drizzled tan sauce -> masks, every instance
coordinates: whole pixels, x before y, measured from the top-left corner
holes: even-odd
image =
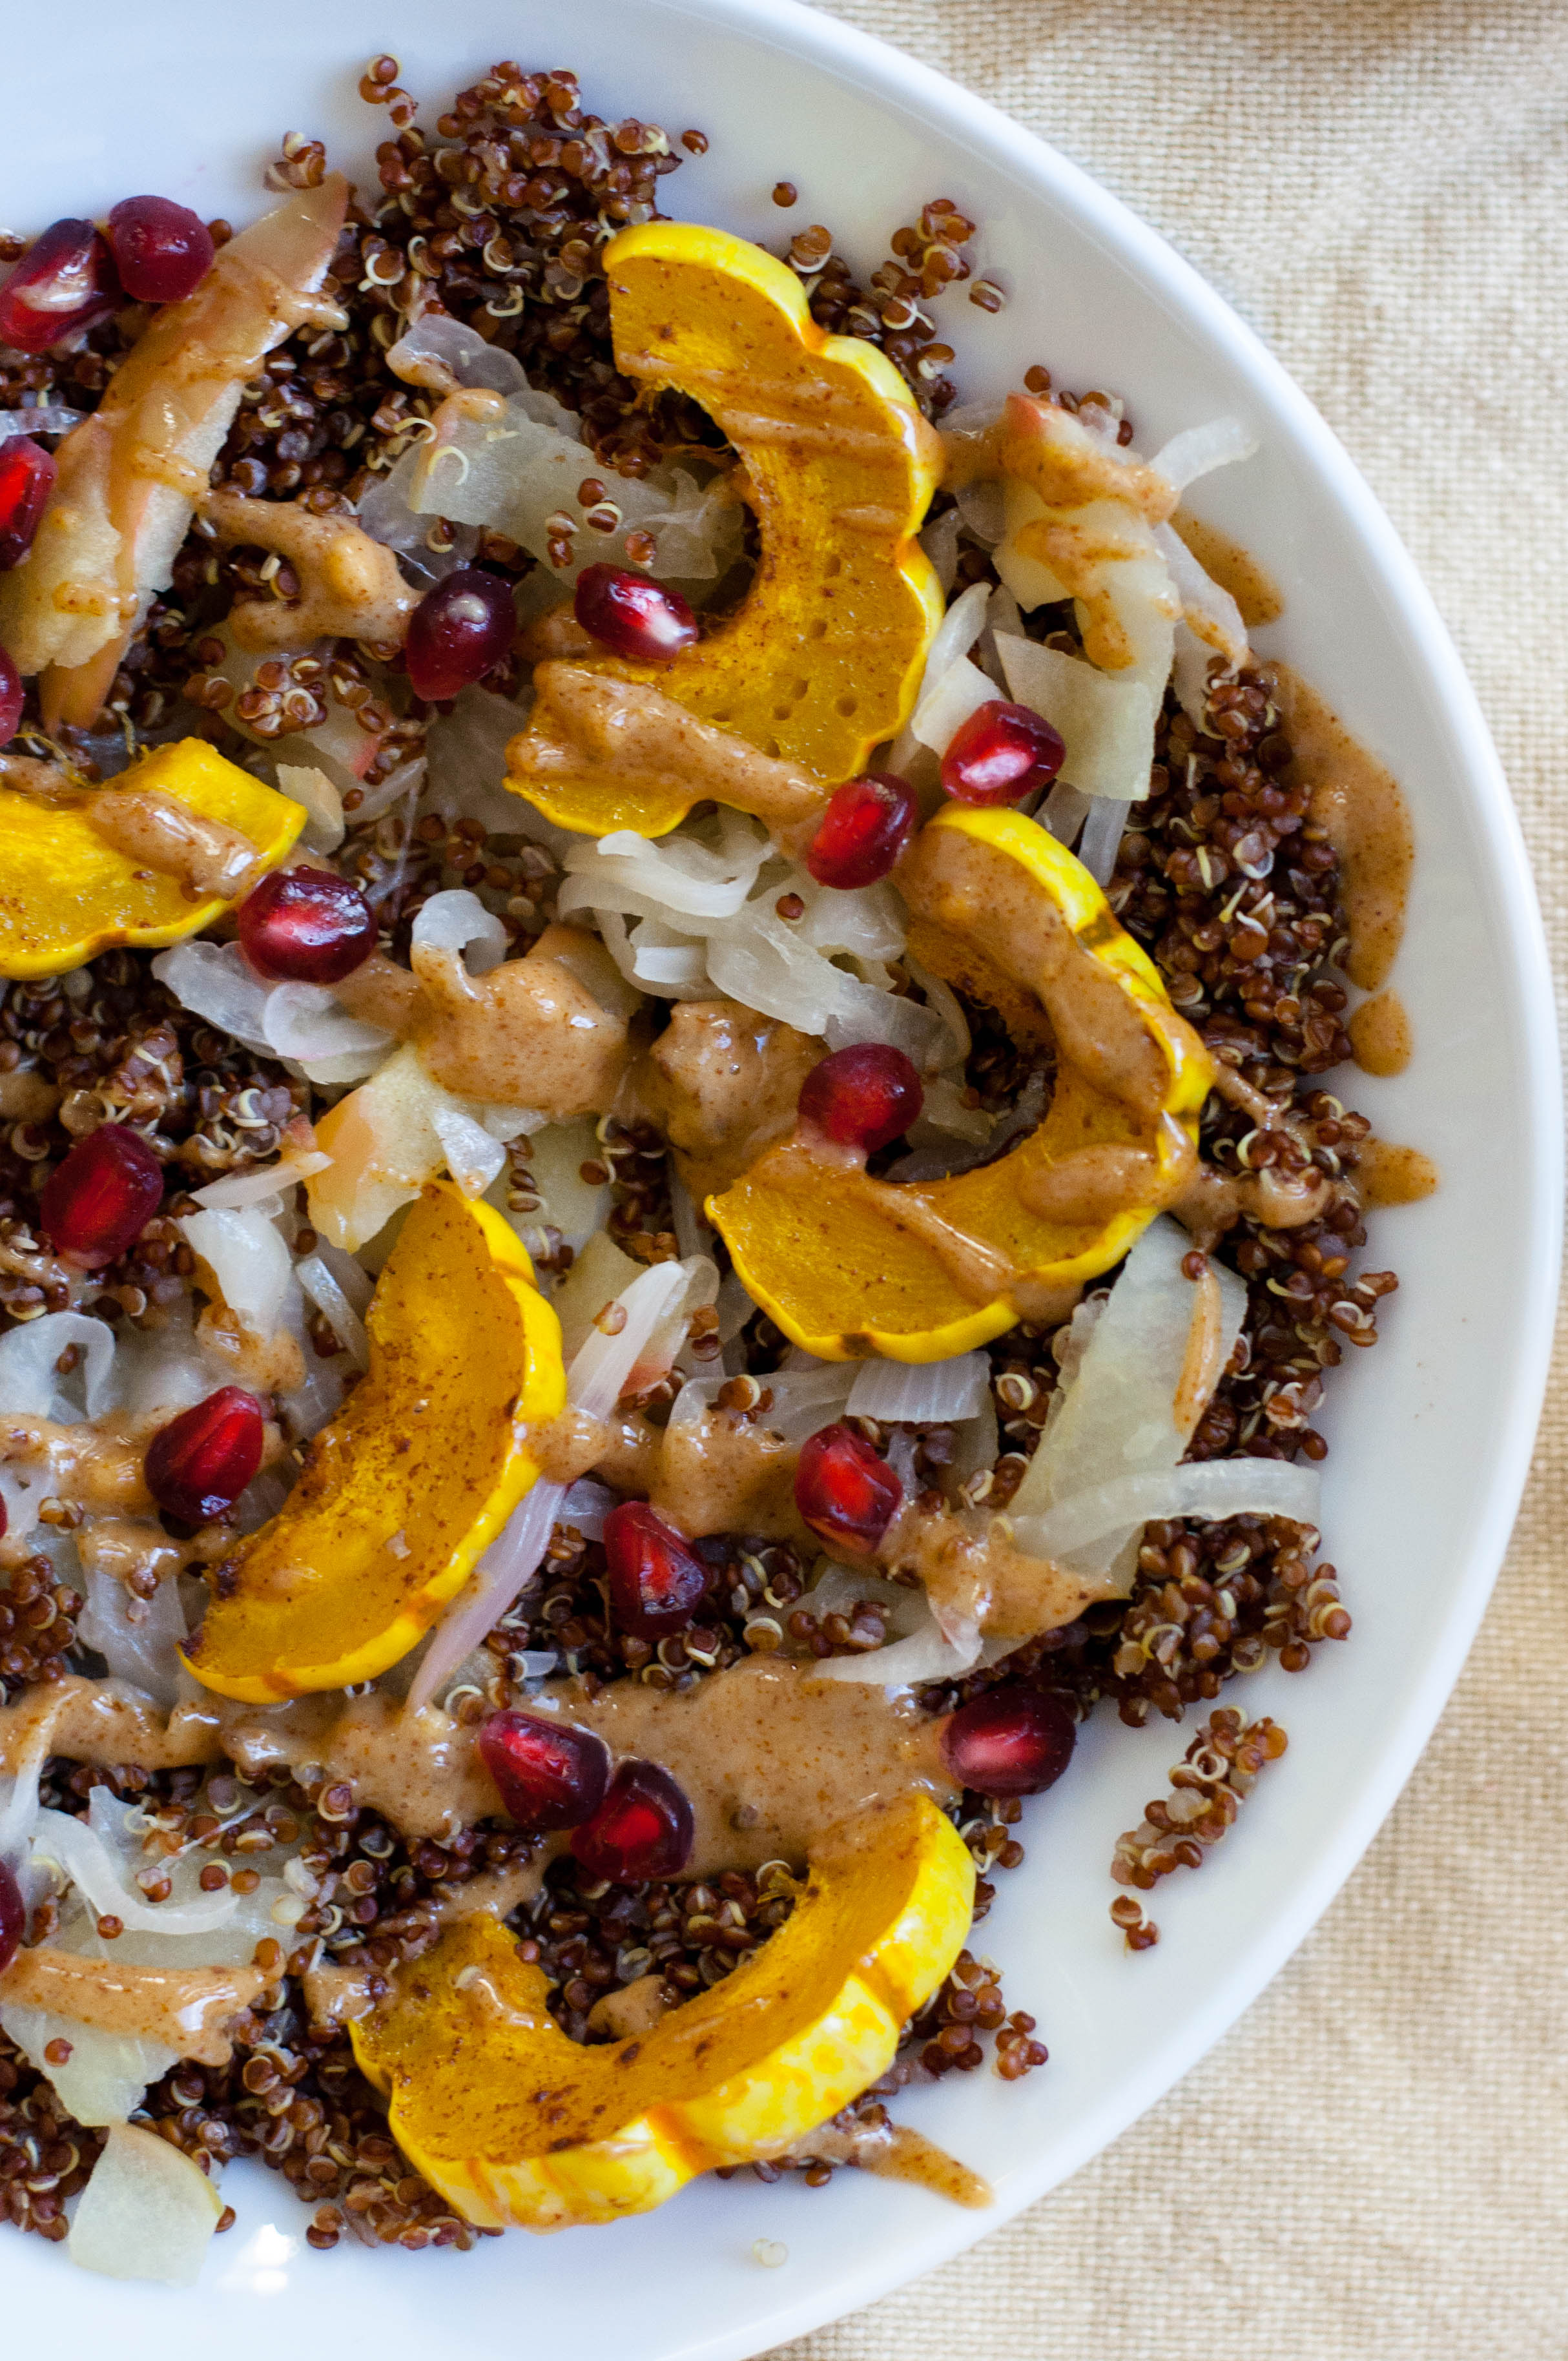
[[[911,1508],[885,1535],[877,1554],[886,1572],[914,1575],[921,1581],[942,1626],[1019,1638],[1060,1628],[1102,1599],[1123,1595],[1125,1587],[1113,1576],[1088,1576],[1016,1550],[1006,1518],[949,1510],[924,1512]]]
[[[1223,1375],[1223,1305],[1218,1279],[1212,1268],[1206,1268],[1195,1284],[1195,1296],[1186,1350],[1172,1401],[1172,1416],[1179,1433],[1190,1438]]]
[[[422,1064],[434,1081],[455,1094],[488,1104],[536,1108],[558,1121],[606,1109],[616,1097],[628,1059],[626,1020],[602,1001],[562,959],[533,950],[521,960],[509,960],[482,975],[472,974],[455,951],[421,944],[413,949],[411,973],[378,952],[334,989],[349,1013],[417,1045]]]
[[[811,2133],[795,2154],[826,2164],[846,2164],[878,2175],[919,2185],[959,2204],[978,2210],[993,2202],[993,2191],[985,2180],[912,2127],[892,2124],[883,2114],[882,2121],[840,2126],[830,2123]]]
[[[740,1532],[819,1547],[800,1521],[795,1500],[795,1476],[800,1451],[766,1427],[765,1414],[754,1420],[713,1408],[701,1419],[665,1430],[649,1491],[652,1505],[679,1529],[693,1538],[721,1532]]]
[[[761,818],[786,849],[797,849],[813,830],[827,797],[822,784],[799,765],[764,753],[740,737],[700,720],[651,685],[621,680],[565,661],[539,664],[534,674],[535,701],[529,730],[510,741],[507,759],[511,777],[545,790],[590,779],[625,798],[629,808],[647,798],[710,798]]]
[[[230,2061],[233,2044],[225,2028],[258,1998],[267,1980],[258,1969],[244,1967],[188,1967],[169,1969],[114,1963],[42,1946],[20,1950],[0,1979],[0,2002],[16,2007],[47,2011],[121,2038],[151,2041],[206,2065],[220,2067]]]
[[[1249,630],[1275,621],[1284,611],[1284,598],[1270,577],[1245,549],[1215,528],[1179,508],[1170,520],[1172,527],[1201,567],[1216,584],[1234,599],[1243,621]]]
[[[1369,1137],[1362,1145],[1357,1178],[1362,1203],[1370,1208],[1398,1205],[1418,1202],[1434,1193],[1441,1185],[1441,1173],[1436,1164],[1420,1150]]]
[[[801,1085],[823,1052],[820,1045],[780,1021],[761,1016],[729,1000],[677,1003],[667,1027],[635,1069],[633,1082],[640,1103],[668,1141],[681,1177],[696,1202],[727,1188],[769,1147],[793,1131]]]
[[[1346,1027],[1358,1066],[1374,1076],[1389,1077],[1405,1071],[1413,1054],[1413,1029],[1405,1005],[1398,994],[1389,989],[1361,1004],[1349,1017]]]
[[[13,1413],[0,1417],[0,1461],[23,1473],[36,1500],[56,1498],[91,1512],[146,1517],[154,1513],[154,1503],[146,1485],[143,1464],[147,1444],[160,1422],[157,1413],[135,1419],[115,1414],[92,1421],[60,1424],[40,1417]],[[27,1528],[14,1517],[11,1529],[0,1539],[0,1567],[15,1565],[29,1554]]]
[[[42,1123],[49,1120],[59,1106],[62,1093],[59,1086],[51,1083],[31,1067],[0,1071],[0,1117],[9,1122]]]
[[[121,1583],[138,1597],[148,1598],[165,1576],[178,1572],[186,1561],[187,1550],[170,1540],[162,1526],[151,1521],[110,1517],[84,1523],[76,1534],[77,1550],[86,1574],[101,1573]]]
[[[1310,787],[1310,818],[1323,828],[1341,864],[1342,894],[1351,945],[1344,964],[1351,981],[1363,990],[1376,993],[1387,980],[1402,939],[1414,859],[1414,835],[1402,791],[1388,771],[1355,741],[1321,697],[1286,664],[1269,665],[1285,731],[1292,742],[1295,774]]]
[[[820,1681],[793,1663],[751,1658],[682,1694],[620,1681],[588,1700],[575,1683],[547,1684],[540,1702],[601,1734],[616,1753],[652,1759],[670,1770],[691,1801],[696,1830],[689,1873],[699,1878],[727,1867],[755,1868],[774,1859],[801,1863],[818,1836],[864,1808],[922,1791],[945,1806],[959,1793],[940,1757],[938,1723],[873,1686]]]
[[[236,602],[228,619],[235,644],[254,653],[300,648],[321,637],[347,637],[389,647],[400,645],[420,595],[403,580],[393,550],[373,540],[350,515],[315,515],[299,503],[252,499],[227,488],[209,492],[203,507],[221,543],[260,547],[286,558],[300,577],[301,596],[286,600],[269,597]]]
[[[252,882],[264,856],[254,842],[234,828],[199,813],[174,797],[152,789],[104,789],[88,799],[82,813],[96,834],[138,866],[174,878],[195,897],[238,898]]]
[[[939,1756],[939,1724],[874,1686],[817,1681],[810,1665],[752,1658],[683,1694],[621,1681],[591,1698],[572,1680],[543,1684],[534,1708],[598,1730],[617,1753],[653,1759],[666,1765],[691,1799],[697,1827],[692,1876],[781,1859],[801,1862],[817,1837],[867,1806],[921,1790],[946,1806],[958,1793]],[[12,1776],[43,1747],[76,1761],[159,1769],[230,1760],[249,1778],[274,1767],[317,1767],[330,1778],[352,1781],[360,1800],[411,1837],[447,1838],[503,1808],[477,1753],[474,1731],[434,1708],[411,1715],[388,1696],[313,1697],[275,1708],[256,1708],[209,1696],[164,1716],[147,1699],[106,1683],[73,1679],[57,1685],[43,1707],[27,1699],[0,1710],[0,1770]]]

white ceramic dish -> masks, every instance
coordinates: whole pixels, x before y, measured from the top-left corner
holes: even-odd
[[[188,2295],[91,2280],[36,2240],[0,2237],[11,2338],[37,2351],[105,2349],[128,2361],[217,2349],[232,2361],[272,2361],[281,2345],[490,2360],[521,2343],[559,2361],[727,2361],[770,2348],[928,2269],[1067,2177],[1162,2094],[1226,2029],[1311,1927],[1389,1809],[1460,1670],[1514,1518],[1544,1382],[1563,1189],[1550,978],[1525,854],[1496,758],[1449,638],[1391,528],[1334,438],[1254,337],[1170,249],[1058,155],[941,78],[789,0],[597,0],[590,10],[483,0],[444,13],[422,0],[380,0],[373,18],[341,0],[277,0],[258,13],[173,0],[127,16],[115,0],[76,0],[67,18],[30,9],[10,32],[0,218],[27,231],[147,187],[243,221],[260,207],[259,170],[287,127],[321,135],[364,181],[385,122],[353,95],[366,56],[390,49],[415,94],[442,99],[502,56],[577,70],[593,109],[706,129],[711,151],[661,185],[668,207],[767,239],[820,219],[868,269],[926,199],[947,194],[983,225],[981,256],[1013,297],[996,319],[951,296],[942,313],[965,394],[1001,390],[1039,358],[1066,384],[1124,391],[1147,449],[1179,427],[1230,410],[1257,428],[1261,456],[1201,486],[1196,508],[1254,550],[1287,592],[1287,614],[1258,643],[1288,655],[1405,783],[1415,814],[1420,865],[1398,983],[1416,1019],[1417,1058],[1402,1079],[1353,1086],[1380,1130],[1435,1155],[1445,1180],[1436,1200],[1379,1218],[1370,1257],[1403,1277],[1376,1354],[1353,1356],[1331,1391],[1326,1529],[1357,1631],[1299,1681],[1268,1671],[1234,1694],[1287,1722],[1292,1743],[1204,1874],[1160,1889],[1161,1947],[1131,1959],[1109,1922],[1108,1856],[1191,1732],[1095,1720],[1062,1784],[1027,1810],[1028,1866],[1003,1882],[981,1940],[1005,1967],[1009,2003],[1035,2012],[1053,2061],[1018,2088],[984,2073],[908,2097],[900,2111],[992,2178],[997,2205],[983,2216],[851,2172],[820,2194],[792,2184],[702,2183],[654,2217],[538,2244],[519,2233],[467,2257],[309,2251],[302,2208],[258,2168],[227,2176],[241,2217]],[[751,2253],[760,2235],[785,2243],[788,2262],[764,2269]],[[787,216],[769,197],[783,178],[802,192]]]

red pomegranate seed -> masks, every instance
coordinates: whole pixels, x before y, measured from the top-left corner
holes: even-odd
[[[805,1523],[834,1546],[862,1555],[872,1552],[901,1508],[904,1489],[897,1475],[859,1434],[843,1423],[835,1423],[812,1435],[801,1447],[795,1482],[795,1504]]]
[[[241,945],[251,964],[268,980],[332,984],[362,965],[378,945],[378,920],[358,888],[331,871],[299,869],[269,873],[238,907],[236,920]]]
[[[479,1733],[478,1751],[509,1814],[520,1828],[532,1834],[576,1826],[588,1819],[602,1803],[610,1777],[610,1750],[598,1735],[582,1728],[513,1709],[492,1714]]]
[[[147,1449],[143,1466],[148,1486],[159,1508],[192,1525],[206,1522],[231,1508],[259,1470],[264,1445],[264,1414],[258,1399],[238,1387],[224,1387],[159,1429]]]
[[[105,1124],[73,1146],[45,1183],[39,1198],[39,1222],[43,1234],[57,1251],[70,1254],[87,1264],[102,1264],[118,1257],[137,1239],[163,1200],[163,1167],[143,1137],[126,1126]]]
[[[90,222],[69,218],[57,221],[41,234],[0,287],[0,343],[25,352],[40,352],[106,315],[120,299],[110,248]]]
[[[4,648],[0,646],[0,746],[9,742],[20,723],[24,700],[24,686],[14,661]]]
[[[158,304],[179,302],[194,291],[213,261],[215,247],[209,229],[194,211],[156,195],[142,195],[123,200],[113,208],[108,218],[108,238],[122,287],[136,301]]]
[[[21,1946],[26,1929],[27,1912],[16,1879],[4,1860],[0,1860],[0,1974],[8,1968]]]
[[[637,1636],[655,1640],[690,1626],[707,1588],[707,1570],[684,1536],[646,1503],[620,1504],[605,1517],[603,1536],[610,1605],[616,1627]]]
[[[806,855],[806,866],[817,883],[843,891],[874,884],[890,873],[909,843],[918,819],[918,801],[905,782],[894,774],[869,774],[843,784],[834,791]]]
[[[629,570],[602,562],[585,568],[576,582],[573,607],[577,622],[616,653],[638,661],[664,664],[699,638],[699,628],[691,608],[679,594]]]
[[[506,577],[475,566],[455,569],[424,596],[410,620],[405,653],[409,680],[416,695],[429,701],[448,700],[480,679],[508,654],[515,636],[516,614],[511,584]]]
[[[950,1715],[942,1731],[941,1745],[949,1770],[964,1787],[988,1796],[1014,1796],[1040,1792],[1054,1784],[1067,1767],[1076,1742],[1076,1722],[1069,1708],[1059,1696],[1004,1686],[987,1692]]]
[[[692,1807],[683,1790],[667,1771],[654,1763],[633,1759],[620,1763],[597,1812],[570,1837],[570,1851],[595,1876],[622,1883],[676,1876],[691,1856],[695,1829]]]
[[[924,1090],[913,1063],[902,1051],[881,1044],[861,1044],[831,1053],[810,1071],[801,1090],[797,1107],[802,1120],[839,1145],[860,1148],[870,1155],[902,1135],[920,1116]]]
[[[1027,707],[998,699],[983,704],[960,725],[941,760],[941,783],[948,795],[961,802],[984,806],[1014,803],[1054,781],[1066,755],[1063,741],[1053,726]]]
[[[14,436],[0,445],[0,571],[11,570],[30,549],[57,474],[54,457],[27,436]]]

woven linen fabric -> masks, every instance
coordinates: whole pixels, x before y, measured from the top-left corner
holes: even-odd
[[[1345,1892],[1288,1968],[1205,2063],[1092,2166],[967,2255],[867,2312],[789,2347],[789,2361],[1553,2361],[1568,2355],[1568,2037],[1562,1515],[1568,1499],[1568,1356],[1562,1340],[1530,1490],[1497,1593],[1460,1686],[1399,1806]],[[1486,711],[1522,817],[1560,975],[1568,953],[1567,467],[1561,457],[1568,360],[1568,6],[1563,0],[837,0],[837,13],[952,75],[1066,150],[1167,235],[1262,333],[1365,469],[1437,597]]]

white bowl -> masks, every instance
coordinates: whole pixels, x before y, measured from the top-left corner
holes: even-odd
[[[1326,1534],[1357,1629],[1296,1681],[1272,1669],[1228,1694],[1286,1722],[1292,1742],[1205,1872],[1160,1889],[1161,1947],[1133,1959],[1109,1923],[1109,1856],[1191,1733],[1159,1724],[1139,1735],[1097,1717],[1062,1784],[1026,1811],[1027,1867],[1005,1878],[981,1940],[1005,1967],[1008,2003],[1035,2013],[1052,2063],[1017,2087],[983,2073],[905,2097],[898,2112],[991,2177],[996,2207],[974,2215],[918,2191],[845,2172],[827,2191],[708,2180],[644,2220],[535,2245],[520,2233],[467,2256],[310,2252],[304,2212],[274,2177],[249,2167],[225,2180],[241,2215],[189,2294],[92,2280],[35,2239],[0,2238],[16,2348],[111,2350],[123,2361],[201,2350],[273,2361],[280,2347],[492,2357],[520,2343],[557,2361],[722,2361],[777,2345],[933,2267],[1063,2180],[1157,2099],[1229,2026],[1314,1924],[1390,1807],[1455,1679],[1507,1543],[1544,1385],[1562,1201],[1558,1088],[1549,973],[1525,853],[1495,755],[1450,640],[1387,520],[1334,438],[1250,332],[1163,242],[1050,148],[937,75],[790,0],[608,0],[571,11],[478,0],[447,15],[423,0],[380,0],[373,16],[334,0],[275,0],[260,13],[173,0],[127,14],[116,0],[77,0],[67,19],[29,8],[8,35],[4,220],[27,231],[148,187],[243,221],[260,207],[258,171],[287,127],[323,136],[365,182],[385,122],[353,95],[366,56],[389,49],[415,94],[442,99],[502,56],[576,69],[592,109],[707,130],[710,152],[661,185],[667,206],[768,240],[820,219],[865,269],[929,197],[948,195],[981,224],[981,261],[1012,292],[998,318],[949,295],[940,313],[965,394],[1001,391],[1039,359],[1066,385],[1123,391],[1148,450],[1178,428],[1231,411],[1256,427],[1261,455],[1200,487],[1195,508],[1252,549],[1287,592],[1287,613],[1257,643],[1288,655],[1406,785],[1420,849],[1409,932],[1396,978],[1416,1026],[1415,1062],[1398,1081],[1345,1080],[1381,1133],[1427,1149],[1444,1174],[1435,1200],[1376,1218],[1368,1259],[1401,1273],[1376,1353],[1352,1356],[1330,1392]],[[781,2268],[753,2258],[759,2236],[788,2246]],[[788,214],[770,202],[781,179],[801,191]]]

